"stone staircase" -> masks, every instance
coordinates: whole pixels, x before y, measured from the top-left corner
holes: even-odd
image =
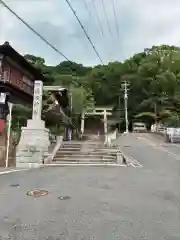
[[[75,141],[63,142],[63,146],[61,146],[54,159],[53,160],[52,164],[93,164],[97,165],[102,164],[115,164],[119,163],[117,160],[117,156],[118,148],[106,148],[102,140],[92,139],[93,140],[79,141]]]

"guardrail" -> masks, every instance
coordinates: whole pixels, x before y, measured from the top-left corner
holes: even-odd
[[[57,152],[61,146],[63,142],[63,136],[56,136],[56,142],[55,142],[51,151],[51,152],[46,155],[44,159],[44,164],[51,163],[55,156]]]

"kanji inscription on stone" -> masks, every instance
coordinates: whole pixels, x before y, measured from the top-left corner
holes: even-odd
[[[32,119],[37,120],[37,119],[41,119],[42,103],[43,86],[43,85],[42,81],[35,81],[34,86],[34,92],[33,107],[33,114]]]

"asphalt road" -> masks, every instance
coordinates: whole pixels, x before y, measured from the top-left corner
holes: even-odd
[[[133,134],[119,138],[119,144],[127,156],[141,163],[142,167],[135,168],[131,167],[50,167],[39,169],[6,174],[0,176],[0,231],[1,239],[27,239],[31,240],[35,239],[88,240],[94,239],[101,240],[180,240],[180,161],[178,158],[178,150],[180,155],[180,150],[179,146],[167,146],[163,144],[162,140],[146,134]],[[44,189],[50,191],[47,196],[36,198],[30,197],[26,195],[27,191],[36,188]],[[61,200],[57,198],[61,196],[68,196],[67,200]],[[15,184],[14,188],[11,184]]]

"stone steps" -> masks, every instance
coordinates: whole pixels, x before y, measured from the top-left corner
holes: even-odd
[[[71,152],[70,151],[76,152],[74,151],[80,151],[80,148],[69,148],[63,147],[59,150],[62,151],[60,150],[65,151],[63,150],[67,151]]]
[[[73,166],[71,167],[77,166],[75,167],[80,166],[104,166],[102,167],[107,166],[112,166],[110,167],[119,166],[124,167],[128,165],[116,163],[106,162],[99,162],[101,163],[97,162],[98,163],[94,162],[95,163],[91,162],[85,162],[87,163],[81,162],[64,162],[60,161],[62,162],[54,162],[49,164],[45,164],[45,166],[49,166],[53,167],[60,166],[70,166],[68,167]]]
[[[60,148],[55,157],[52,163],[53,164],[88,164],[112,164],[116,165],[117,163],[117,156],[118,148],[108,148],[104,146],[103,141],[93,140],[89,140],[85,141],[76,141],[64,142],[62,147]]]
[[[97,157],[112,158],[116,158],[116,154],[106,154],[108,155],[104,154],[89,154],[91,153],[87,154],[74,154],[72,153],[66,154],[62,152],[58,152],[56,155],[56,159],[58,157],[71,157],[73,155],[75,157],[80,158],[78,157],[83,158],[83,157],[86,158],[84,157],[91,158],[95,157],[99,158]]]
[[[101,164],[105,163],[109,163],[113,164],[112,163],[116,164],[117,162],[114,160],[106,160],[94,159],[89,161],[80,159],[63,159],[63,158],[60,160],[53,161],[54,164],[64,164],[79,163],[87,164],[98,163],[103,163]]]
[[[78,160],[76,159],[86,161],[88,160],[91,161],[97,160],[101,161],[102,160],[112,161],[116,161],[117,158],[115,157],[108,156],[110,157],[102,156],[97,156],[99,157],[95,156],[86,157],[79,155],[80,156],[76,156],[72,155],[73,156],[64,156],[60,157],[56,156],[55,161],[56,161],[60,160],[59,161],[64,159],[65,160],[69,160],[67,161],[72,160]]]

